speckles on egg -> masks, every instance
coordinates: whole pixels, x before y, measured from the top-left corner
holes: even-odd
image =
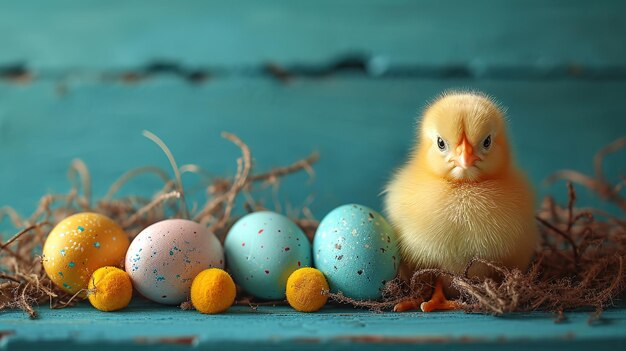
[[[266,299],[284,299],[287,279],[291,273],[300,267],[311,265],[311,247],[309,241],[299,227],[285,216],[272,212],[262,211],[246,215],[234,224],[226,237],[225,249],[229,270],[237,284],[256,297]]]
[[[195,222],[181,219],[171,219],[155,223],[142,231],[133,241],[126,256],[126,269],[131,277],[134,287],[144,296],[154,301],[169,304],[179,304],[188,298],[191,281],[201,271],[210,267],[223,268],[224,260],[223,250],[219,241],[208,229]]]
[[[398,268],[398,248],[396,234],[390,225],[380,214],[364,206],[350,204],[339,207],[332,211],[321,221],[316,233],[313,245],[315,266],[326,275],[332,291],[336,292],[340,291],[349,297],[359,299],[378,299],[385,281],[391,280],[396,276]]]
[[[56,285],[71,293],[75,293],[87,287],[89,277],[97,269],[103,266],[120,266],[129,244],[126,233],[113,221],[105,216],[94,213],[80,213],[68,217],[59,222],[49,234],[43,248],[43,264],[47,274]],[[123,239],[115,241],[113,236],[118,236]]]

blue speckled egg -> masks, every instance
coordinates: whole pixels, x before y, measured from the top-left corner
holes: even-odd
[[[190,220],[178,219],[168,219],[153,224],[139,233],[132,242],[126,254],[125,268],[133,283],[134,288],[147,298],[156,302],[167,304],[178,304],[188,299],[190,294],[191,283],[197,274],[209,267],[224,268],[224,254],[221,244],[215,235],[204,226]]]
[[[280,214],[267,211],[261,211],[246,215],[236,222],[230,230],[225,240],[224,246],[228,268],[236,283],[249,293],[258,298],[275,300],[285,298],[286,282],[291,273],[299,268],[311,265],[311,248],[309,240],[300,228],[292,221]]]
[[[314,265],[326,276],[332,292],[341,292],[346,296],[356,299],[377,299],[381,297],[381,290],[386,282],[394,278],[397,274],[400,262],[397,236],[390,224],[377,212],[367,207],[354,204],[339,206],[329,213],[321,222],[316,232],[313,243]]]

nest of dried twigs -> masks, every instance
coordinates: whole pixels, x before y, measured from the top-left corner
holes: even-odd
[[[190,218],[206,226],[222,240],[230,227],[237,218],[232,213],[236,198],[243,194],[244,206],[249,212],[264,209],[262,199],[253,199],[251,194],[255,188],[273,187],[277,189],[281,177],[303,170],[313,176],[312,165],[319,157],[315,153],[288,166],[275,168],[265,173],[253,173],[252,157],[248,146],[233,134],[223,133],[224,137],[240,148],[242,156],[236,160],[237,170],[233,179],[213,178],[206,188],[206,203],[190,210],[186,208],[181,180],[181,173],[192,172],[201,176],[206,173],[196,165],[184,165],[179,168],[167,146],[157,137],[148,131],[143,133],[158,144],[168,157],[174,171],[174,178],[170,177],[166,171],[157,167],[142,167],[128,171],[112,184],[105,196],[92,205],[90,176],[86,165],[80,160],[73,161],[69,170],[69,177],[73,184],[68,194],[48,194],[43,197],[34,213],[27,218],[23,218],[10,207],[0,208],[0,222],[5,217],[9,217],[15,228],[25,228],[0,245],[0,310],[19,307],[34,318],[38,315],[32,306],[36,304],[49,303],[51,308],[61,308],[76,303],[73,296],[56,287],[46,275],[39,254],[49,231],[61,220],[74,213],[89,211],[101,213],[119,222],[131,239],[147,226],[163,219],[177,217]],[[114,197],[128,180],[147,173],[153,173],[163,180],[163,186],[151,199],[136,196]],[[318,223],[304,206],[300,211],[287,214],[312,238]],[[184,201],[173,201],[180,198]]]
[[[549,311],[557,313],[558,320],[563,319],[563,311],[586,307],[594,308],[592,319],[598,318],[603,309],[624,293],[626,286],[626,219],[596,209],[575,207],[576,195],[572,182],[581,184],[626,212],[626,200],[620,195],[626,181],[623,176],[618,184],[612,184],[603,176],[602,165],[605,156],[626,146],[626,138],[621,138],[600,151],[595,158],[595,176],[589,176],[573,171],[562,171],[554,174],[549,180],[567,179],[569,199],[566,207],[559,207],[551,197],[547,197],[537,215],[542,235],[541,244],[528,271],[509,270],[478,259],[469,264],[468,268],[477,261],[491,266],[502,275],[499,280],[488,279],[480,280],[439,270],[421,270],[415,273],[411,282],[392,281],[387,284],[382,301],[356,301],[337,294],[330,294],[333,301],[381,311],[393,307],[397,302],[427,291],[428,280],[422,277],[436,275],[448,275],[461,294],[460,302],[466,311],[488,313],[499,315],[520,311]],[[237,171],[233,179],[213,178],[206,190],[206,202],[201,206],[188,210],[184,201],[171,201],[184,197],[180,173],[190,172],[205,174],[197,165],[184,165],[179,168],[169,150],[159,138],[148,132],[143,133],[160,146],[168,157],[174,171],[173,179],[165,170],[154,167],[141,167],[125,173],[112,185],[105,196],[92,205],[90,191],[90,176],[84,163],[78,159],[70,165],[69,175],[73,185],[69,193],[44,196],[33,214],[25,220],[10,207],[0,208],[0,221],[8,216],[16,228],[25,228],[0,246],[0,310],[19,307],[34,318],[37,314],[31,306],[48,302],[51,308],[59,308],[74,304],[72,296],[55,287],[47,277],[41,264],[40,250],[50,229],[59,221],[71,214],[84,211],[99,212],[114,219],[123,226],[131,238],[148,225],[166,218],[181,217],[191,218],[205,225],[222,239],[236,218],[233,213],[236,197],[243,195],[246,211],[263,209],[262,199],[254,199],[251,193],[255,186],[276,186],[282,176],[303,170],[312,175],[312,165],[319,156],[313,154],[288,166],[276,168],[266,173],[256,174],[252,172],[252,157],[246,144],[232,134],[222,134],[241,149],[242,155],[237,161]],[[129,180],[145,173],[154,173],[163,180],[164,185],[151,199],[134,196],[113,198],[119,189]],[[290,215],[312,239],[318,223],[304,206],[302,211]]]

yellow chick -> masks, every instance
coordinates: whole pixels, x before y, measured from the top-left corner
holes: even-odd
[[[538,233],[534,217],[534,196],[528,181],[513,161],[505,128],[506,122],[501,108],[483,93],[450,91],[444,94],[426,108],[420,124],[418,140],[406,164],[393,177],[386,190],[385,209],[389,219],[399,234],[405,279],[414,269],[437,268],[458,274],[463,273],[468,263],[475,257],[499,263],[507,267],[525,269],[528,265],[538,241]],[[437,279],[433,296],[429,301],[407,300],[397,305],[395,311],[402,311],[419,307],[424,311],[456,309],[458,304],[445,298],[444,292],[449,295],[456,294],[448,282]],[[473,276],[485,277],[493,273],[484,265],[474,265],[469,273]]]

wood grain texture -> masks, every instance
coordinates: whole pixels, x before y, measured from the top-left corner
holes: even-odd
[[[299,313],[288,307],[259,307],[256,312],[247,307],[238,306],[221,315],[207,315],[137,300],[132,306],[122,312],[106,313],[100,312],[85,304],[69,309],[51,310],[46,307],[39,308],[41,319],[33,322],[20,312],[3,313],[0,323],[0,349],[30,350],[79,348],[83,350],[187,349],[208,350],[222,349],[243,350],[322,349],[326,350],[375,349],[412,350],[419,348],[438,350],[500,350],[506,345],[507,350],[535,348],[555,350],[582,350],[591,347],[595,350],[618,350],[626,346],[626,314],[622,311],[608,311],[599,325],[587,325],[588,312],[570,313],[566,321],[558,324],[547,314],[519,314],[504,318],[455,312],[443,313],[376,313],[348,308],[328,307],[317,313]]]
[[[0,4],[0,63],[23,62],[37,72],[55,73],[91,69],[107,70],[139,67],[157,59],[163,59],[194,67],[237,70],[260,66],[264,61],[274,61],[285,65],[304,64],[319,66],[347,54],[355,53],[369,58],[374,72],[390,67],[407,66],[421,68],[427,72],[461,67],[461,73],[476,75],[512,74],[523,77],[536,72],[540,75],[554,71],[606,70],[624,73],[626,47],[621,43],[626,30],[626,4],[613,0],[587,1],[563,1],[519,0],[502,2],[483,0],[469,2],[460,0],[446,1],[336,1],[324,0],[309,3],[285,1],[232,1],[226,2],[186,1],[184,5],[158,0],[146,4],[142,2],[110,1],[106,2],[65,0],[52,3],[11,0]]]

